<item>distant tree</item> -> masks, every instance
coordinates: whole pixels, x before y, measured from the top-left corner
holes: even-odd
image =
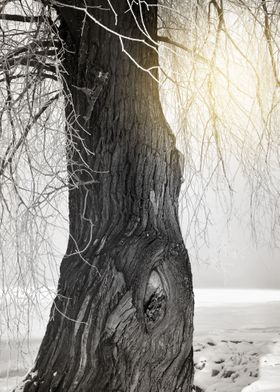
[[[186,146],[186,187],[184,191],[192,222],[201,208],[205,190],[216,174],[229,194],[233,193],[232,166],[241,161],[245,170],[249,170],[251,162],[257,180],[263,168],[255,172],[255,155],[243,157],[247,144],[266,164],[266,177],[259,182],[259,194],[274,198],[276,212],[279,202],[275,188],[274,164],[279,159],[273,124],[278,112],[277,21],[278,2],[254,1],[194,1],[190,2],[109,0],[91,1],[24,1],[8,0],[1,3],[1,92],[2,100],[0,137],[1,143],[0,179],[2,232],[5,240],[12,229],[15,234],[16,264],[19,272],[13,280],[14,271],[6,266],[7,256],[3,247],[3,287],[21,285],[23,280],[36,288],[40,266],[36,261],[49,223],[54,223],[53,213],[60,208],[55,202],[57,193],[68,190],[69,224],[69,239],[66,253],[61,263],[58,287],[46,332],[33,368],[26,377],[21,387],[23,391],[131,391],[191,392],[193,376],[192,341],[193,325],[193,297],[191,269],[178,220],[178,201],[184,168],[182,156],[176,146],[176,140],[165,118],[161,100],[166,112],[172,99],[178,103],[168,114],[176,119],[179,140]],[[240,22],[252,40],[261,39],[263,53],[267,53],[267,80],[273,97],[268,99],[263,91],[264,80],[258,62],[253,62],[247,49],[236,44],[236,33],[230,26]],[[237,115],[242,124],[252,122],[250,110],[259,110],[261,127],[253,141],[240,129],[232,131],[232,118],[223,114],[235,106],[240,107],[244,117]],[[228,53],[235,53],[242,66],[250,68],[255,96],[232,75],[239,65],[228,64]],[[237,92],[246,97],[242,102],[236,100]],[[29,233],[30,242],[25,243],[23,232]],[[193,178],[200,178],[201,182],[197,189]],[[209,212],[205,209],[205,226]],[[193,162],[199,156],[199,167]],[[234,151],[229,159],[227,151]]]

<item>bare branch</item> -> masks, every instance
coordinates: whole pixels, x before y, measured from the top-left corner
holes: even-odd
[[[59,93],[46,102],[32,119],[32,120],[25,128],[22,135],[18,141],[15,145],[11,152],[9,151],[11,150],[10,145],[6,152],[2,160],[0,170],[0,177],[2,176],[6,168],[11,162],[16,153],[23,143],[28,135],[28,134],[32,127],[53,102],[57,100],[59,96]]]
[[[47,71],[55,73],[57,72],[57,68],[53,65],[49,63],[46,63],[46,59],[45,56],[48,55],[52,56],[56,54],[56,51],[52,50],[48,50],[50,51],[46,51],[40,52],[39,50],[35,55],[34,53],[25,55],[27,56],[10,58],[10,59],[5,58],[0,59],[0,69],[8,69],[15,66],[21,65],[33,67],[39,67],[46,70]],[[42,60],[41,61],[40,56],[42,56]]]
[[[161,42],[176,46],[177,47],[185,51],[195,58],[194,59],[200,62],[208,65],[209,64],[209,60],[197,53],[193,50],[182,44],[181,43],[169,38],[170,37],[164,36],[157,36],[157,40]]]
[[[38,23],[47,22],[52,23],[52,20],[43,16],[39,15],[31,16],[22,15],[10,14],[0,14],[0,20],[12,21],[16,22],[31,23]]]

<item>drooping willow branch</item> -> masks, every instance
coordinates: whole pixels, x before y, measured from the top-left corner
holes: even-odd
[[[181,43],[166,36],[161,36],[161,35],[156,37],[158,42],[162,42],[173,46],[178,48],[186,52],[191,55],[191,56],[194,60],[203,64],[206,65],[212,69],[214,69],[224,78],[226,82],[234,86],[237,90],[243,94],[244,94],[244,91],[240,90],[240,88],[234,81],[229,79],[225,72],[222,71],[212,60],[208,59],[200,54],[191,49],[185,45]]]
[[[268,11],[267,7],[266,0],[262,0],[262,6],[264,13],[264,32],[268,47],[273,73],[278,87],[280,87],[280,82],[277,71],[276,66],[276,62],[275,62],[273,50],[272,45],[272,37],[269,19]]]
[[[47,101],[33,117],[31,122],[26,126],[20,138],[17,143],[13,146],[13,142],[9,145],[2,159],[0,170],[0,177],[2,176],[7,166],[12,162],[13,158],[18,150],[24,142],[33,126],[46,110],[50,107],[52,103],[58,99],[60,94],[58,92],[56,95]]]

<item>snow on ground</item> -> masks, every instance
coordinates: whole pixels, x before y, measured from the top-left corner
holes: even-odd
[[[238,330],[227,332],[224,337],[217,334],[210,334],[203,336],[195,336],[194,343],[194,352],[195,372],[194,385],[200,388],[198,391],[213,392],[239,392],[246,386],[258,380],[259,374],[259,363],[260,357],[267,353],[273,346],[280,342],[280,333],[276,330],[249,330],[244,331]],[[278,392],[280,392],[280,383],[279,386]]]
[[[252,388],[256,388],[254,382],[265,382],[259,381],[259,359],[269,353],[273,353],[280,343],[280,291],[258,290],[204,290],[196,290],[196,297],[194,347],[195,377],[194,382],[197,392],[241,392],[245,386],[252,384]],[[44,329],[37,320],[33,320],[33,327],[29,341],[25,339],[12,340],[6,341],[3,336],[0,341],[0,392],[10,391],[23,377],[31,366],[40,344],[40,337]],[[243,392],[280,392],[280,389],[249,389]],[[44,318],[46,323],[48,316],[49,308],[46,307]]]
[[[31,339],[27,340],[25,339],[20,341],[0,341],[0,392],[5,392],[10,391],[22,380],[24,376],[32,366],[33,361],[38,351],[41,339]]]
[[[196,296],[194,347],[195,376],[194,381],[198,392],[241,392],[248,384],[256,383],[252,388],[258,388],[260,368],[259,363],[261,357],[267,357],[267,353],[273,353],[280,343],[280,291],[252,290],[212,290],[208,292],[202,289]],[[245,390],[244,392],[280,392],[280,383],[277,389],[252,389]],[[279,368],[274,366],[274,377],[280,377]],[[265,380],[265,385],[273,385]]]

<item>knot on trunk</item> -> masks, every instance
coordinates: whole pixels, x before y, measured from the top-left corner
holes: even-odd
[[[154,270],[150,275],[146,289],[144,300],[143,308],[145,319],[146,324],[149,329],[154,327],[164,318],[165,314],[167,297],[162,280],[159,274]]]

